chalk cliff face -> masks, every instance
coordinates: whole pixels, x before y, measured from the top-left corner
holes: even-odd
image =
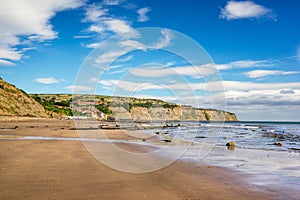
[[[112,108],[113,113],[114,112],[117,119],[131,119],[137,121],[149,121],[154,120],[154,121],[158,120],[169,121],[181,121],[179,120],[189,121],[238,121],[238,120],[235,114],[229,112],[217,110],[199,109],[191,107],[183,106],[178,106],[173,108],[153,107],[155,108],[135,107],[131,108],[130,112],[122,107],[116,107]]]
[[[27,94],[23,91],[8,83],[4,81],[0,77],[0,115],[5,116],[20,116],[41,117],[47,117],[47,116],[46,112],[42,106]]]

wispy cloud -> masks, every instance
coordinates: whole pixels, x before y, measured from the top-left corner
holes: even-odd
[[[112,6],[116,6],[120,5],[122,1],[113,0],[115,1],[110,0],[112,1],[105,1],[101,3],[95,4],[95,3],[86,7],[85,12],[85,16],[83,20],[82,21],[84,22],[91,23],[87,31],[97,33],[101,35],[103,37],[108,35],[112,33],[118,34],[130,32],[134,31],[130,23],[130,21],[125,20],[124,17],[117,17],[109,13],[109,7]],[[86,46],[89,47],[94,47],[95,45],[90,45]]]
[[[143,8],[137,10],[138,16],[138,21],[140,22],[144,22],[149,20],[149,16],[148,18],[147,13],[151,11],[151,9],[147,7]]]
[[[104,22],[104,25],[105,23],[107,29],[115,33],[125,33],[133,31],[133,29],[129,23],[130,22],[128,22],[124,20],[111,18],[107,18]]]
[[[164,29],[162,30],[161,31],[162,36],[158,41],[158,42],[152,45],[151,46],[152,49],[161,49],[170,45],[171,43],[172,38],[173,36],[169,30],[168,29]]]
[[[126,1],[124,0],[104,0],[102,3],[105,5],[115,6],[119,5],[124,2]]]
[[[257,91],[271,90],[275,90],[279,91],[288,89],[299,90],[300,88],[300,82],[278,83],[256,83],[252,82],[234,81],[225,81],[203,82],[195,83],[183,82],[179,82],[164,84],[163,83],[159,85],[152,83],[148,83],[147,82],[147,87],[140,87],[141,85],[146,84],[146,82],[138,82],[122,80],[101,80],[97,82],[106,86],[117,87],[124,89],[126,91],[132,91],[137,89],[135,88],[140,88],[140,91],[152,89],[163,90],[166,88],[176,91],[177,90],[191,90],[198,91],[196,90],[207,91],[212,93],[216,92],[233,91],[243,91],[245,92],[254,90]],[[93,81],[97,81],[95,78]]]
[[[70,85],[72,86],[68,86],[64,88],[73,92],[89,92],[93,90],[93,88],[91,87],[79,85]]]
[[[225,89],[226,90],[246,91],[253,90],[273,90],[292,89],[300,89],[300,82],[292,82],[284,83],[286,82],[267,83],[256,83],[252,82],[234,81],[224,81],[222,82]]]
[[[300,62],[300,44],[297,51],[297,58]]]
[[[53,84],[60,83],[60,80],[57,79],[53,77],[47,77],[43,78],[37,78],[36,77],[35,82],[43,84]]]
[[[270,67],[275,65],[278,61],[274,60],[270,60],[266,59],[268,60],[241,60],[227,63],[223,64],[209,64],[206,66],[210,66],[215,68],[219,70],[227,70],[237,68],[244,68],[261,67]]]
[[[134,56],[133,55],[129,55],[123,58],[118,59],[118,63],[125,62],[132,60]]]
[[[230,20],[240,19],[251,18],[260,18],[264,17],[269,18],[274,18],[274,13],[273,15],[272,10],[261,5],[257,4],[252,1],[228,1],[226,6],[225,7],[221,9],[220,18]]]
[[[0,59],[0,66],[14,66],[16,65],[12,62],[6,60]]]
[[[290,71],[274,70],[252,70],[254,71],[250,71],[246,73],[247,76],[251,78],[261,78],[266,76],[283,75],[297,74],[300,72],[294,71]]]
[[[72,36],[77,39],[83,39],[90,38],[93,36],[85,35],[75,35],[77,36]]]
[[[159,77],[176,76],[174,77],[179,76],[179,77],[183,76],[187,76],[195,78],[199,78],[216,73],[216,71],[211,68],[199,66],[179,66],[175,67],[155,66],[151,66],[153,67],[136,68],[131,70],[130,73],[131,73],[136,76],[159,78]]]
[[[157,40],[152,42],[154,43],[150,44],[146,44],[142,42],[144,41],[139,41],[139,34],[138,30],[135,30],[131,32],[121,34],[116,36],[114,39],[97,43],[94,44],[93,47],[101,48],[105,53],[104,53],[97,58],[95,58],[95,67],[102,68],[115,61],[120,57],[129,52],[135,50],[140,50],[145,51],[150,49],[153,50],[160,49],[166,47],[171,44],[172,40],[172,35],[168,30],[164,29],[165,30],[161,30],[161,37]],[[131,59],[133,57],[127,57]]]

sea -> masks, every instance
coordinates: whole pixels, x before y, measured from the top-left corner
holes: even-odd
[[[198,163],[210,164],[231,169],[249,175],[246,181],[252,185],[257,185],[260,187],[264,187],[269,190],[278,190],[277,192],[289,199],[300,199],[300,122],[270,122],[240,121],[238,122],[179,122],[170,122],[166,127],[150,130],[153,134],[157,134],[163,139],[169,138],[175,141],[184,141],[192,143],[188,148],[183,145],[174,145],[172,151],[176,152],[173,156],[178,156],[180,151],[186,150],[180,155],[180,159]],[[234,142],[235,147],[226,146],[227,142]],[[172,154],[167,155],[172,156]]]
[[[208,142],[213,142],[217,145],[223,146],[232,140],[235,144],[235,147],[239,148],[248,149],[275,150],[273,151],[300,151],[300,122],[270,122],[240,121],[238,122],[223,122],[225,123],[217,122],[168,122],[167,125],[162,128],[153,129],[152,132],[160,132],[170,136],[170,137],[182,140],[192,141],[197,143]]]

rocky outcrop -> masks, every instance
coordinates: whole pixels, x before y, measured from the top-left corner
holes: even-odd
[[[23,91],[12,85],[6,82],[0,78],[0,116],[18,116],[39,117],[46,117],[48,116],[42,105],[41,105],[37,102],[31,97]]]

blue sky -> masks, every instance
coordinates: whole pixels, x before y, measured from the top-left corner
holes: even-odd
[[[18,1],[0,0],[0,77],[30,93],[71,93],[75,92],[150,97],[208,108],[222,108],[236,113],[241,120],[271,120],[300,121],[300,9],[300,2],[296,0],[255,0],[251,1],[205,0],[159,0],[105,0],[101,1],[75,0],[28,0]],[[126,47],[122,52],[117,45],[113,50],[117,57],[109,57],[109,62],[100,62],[106,69],[88,66],[89,60],[98,58],[111,50],[102,46],[109,38],[117,35],[116,40],[126,37]],[[141,32],[143,41],[135,36],[142,27],[162,27],[154,30],[153,35],[149,30]],[[155,47],[147,48],[143,42],[149,39]],[[193,47],[191,38],[204,48]],[[183,51],[180,56],[165,50]],[[196,61],[186,58],[195,56]]]

